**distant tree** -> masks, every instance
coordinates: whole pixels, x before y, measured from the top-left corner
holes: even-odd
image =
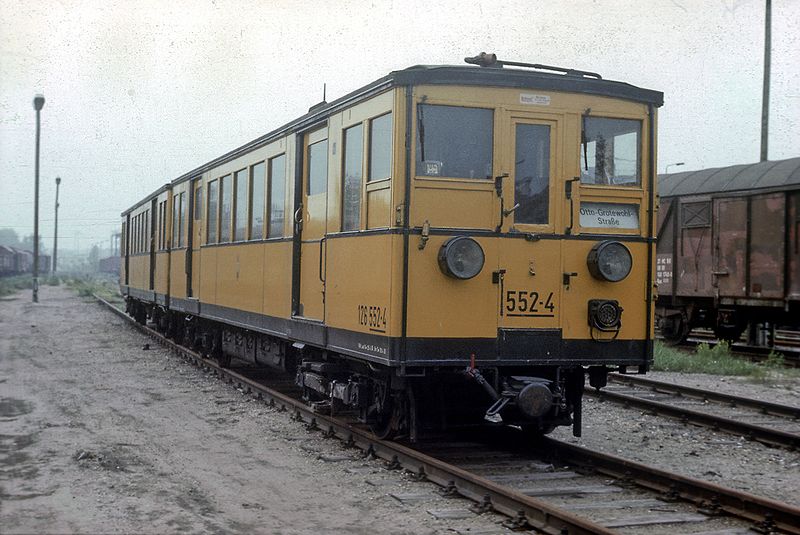
[[[15,247],[21,247],[18,234],[13,229],[9,228],[2,228],[0,231],[0,245]]]
[[[100,252],[99,248],[97,244],[96,244],[91,247],[88,257],[89,266],[94,266],[96,270],[100,256]]]
[[[33,235],[28,235],[23,238],[17,247],[25,250],[32,251],[34,250],[33,241]],[[44,241],[40,235],[39,244],[39,254],[46,254],[46,250],[44,245]]]

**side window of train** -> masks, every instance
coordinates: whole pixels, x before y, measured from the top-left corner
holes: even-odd
[[[265,202],[265,162],[260,162],[250,167],[250,189],[251,193],[250,204],[249,237],[250,240],[259,240],[263,238]]]
[[[234,232],[234,241],[242,241],[246,239],[248,201],[247,194],[248,188],[247,169],[243,169],[234,173],[234,178],[235,182],[234,187],[235,194],[234,203],[234,222],[233,226]]]
[[[360,230],[360,215],[363,167],[363,125],[359,124],[346,129],[344,133],[343,167],[342,174],[343,179],[342,216],[342,231]]]
[[[416,163],[416,176],[427,176],[475,179],[492,179],[492,159],[494,123],[493,110],[489,109],[440,105],[418,104],[417,109]]]
[[[226,175],[220,178],[220,201],[219,243],[223,243],[231,241],[232,196],[232,184],[231,175]]]
[[[580,150],[581,183],[597,185],[636,186],[640,185],[641,153],[641,121],[635,120],[594,117],[584,115],[582,121],[582,130]]]
[[[182,211],[181,206],[183,198],[183,194],[175,194],[173,197],[173,215],[172,219],[173,223],[172,230],[172,247],[177,248],[181,247],[181,224],[182,222],[181,217]]]
[[[194,212],[193,217],[195,221],[202,220],[203,214],[202,191],[203,191],[201,179],[196,179],[194,183],[194,204],[193,202]]]
[[[682,224],[683,228],[711,227],[711,201],[701,201],[699,202],[691,202],[682,204]]]
[[[159,225],[158,250],[165,250],[167,241],[166,237],[167,221],[167,201],[165,200],[159,203],[159,211],[158,213]]]
[[[186,245],[186,241],[185,234],[187,227],[187,213],[188,209],[187,205],[186,192],[180,192],[180,225],[178,242],[180,247]]]
[[[369,157],[369,165],[368,182],[391,178],[392,151],[392,117],[391,112],[370,120]]]
[[[308,147],[308,195],[316,195],[327,191],[327,181],[328,143],[326,139],[315,143]]]
[[[208,187],[208,215],[207,238],[207,243],[211,244],[218,242],[217,233],[218,211],[218,193],[219,183],[216,179],[209,182]]]
[[[269,221],[268,238],[283,237],[284,232],[286,179],[285,154],[269,159]]]

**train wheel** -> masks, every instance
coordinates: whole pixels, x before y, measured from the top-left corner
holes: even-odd
[[[662,316],[658,318],[658,325],[662,336],[666,344],[672,346],[677,345],[684,342],[690,331],[689,321],[684,314],[674,314],[667,317]]]
[[[394,399],[389,390],[388,385],[382,382],[376,382],[373,397],[373,403],[371,409],[373,422],[370,425],[370,429],[379,439],[386,440],[393,438],[396,432],[395,409]]]

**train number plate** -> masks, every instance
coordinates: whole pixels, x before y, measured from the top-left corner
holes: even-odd
[[[362,326],[366,326],[371,332],[386,333],[387,317],[386,307],[363,305],[358,305],[358,312],[359,324]]]
[[[547,293],[543,292],[522,290],[505,290],[503,307],[500,314],[511,317],[554,317],[555,313],[554,292]]]

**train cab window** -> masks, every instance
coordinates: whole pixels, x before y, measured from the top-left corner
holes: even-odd
[[[534,124],[517,124],[515,132],[515,171],[514,175],[515,193],[514,200],[519,206],[514,213],[514,219],[515,223],[534,224],[547,224],[549,220],[550,148],[550,127],[546,125]]]
[[[213,180],[209,182],[208,189],[208,216],[207,239],[207,244],[218,243],[217,225],[218,221],[218,196],[219,180]]]
[[[220,178],[220,213],[219,236],[219,242],[223,243],[231,241],[232,196],[232,184],[231,175],[227,175]]]
[[[581,163],[581,184],[635,186],[640,184],[641,153],[640,146],[641,120],[618,119],[584,116],[583,122],[580,159]]]
[[[392,154],[392,117],[391,112],[370,120],[369,157],[369,168],[368,181],[375,181],[383,179],[390,178],[391,174]],[[359,130],[359,137],[362,135]]]
[[[308,195],[314,195],[327,192],[327,181],[328,157],[327,159],[328,145],[327,140],[323,140],[309,146],[308,191]]]
[[[360,124],[349,128],[344,131],[343,170],[342,225],[342,231],[360,230],[360,214],[362,179],[363,145],[363,126]]]
[[[234,201],[235,205],[234,216],[234,241],[242,241],[246,239],[247,216],[248,203],[247,196],[248,185],[247,174],[247,169],[243,169],[234,173],[235,187],[235,197]]]
[[[268,238],[282,237],[284,233],[285,203],[286,180],[285,155],[280,155],[269,160],[269,221]]]
[[[416,171],[417,176],[436,176],[473,179],[490,179],[492,175],[493,123],[493,110],[489,109],[421,104],[417,108]]]
[[[251,185],[249,237],[250,240],[258,240],[262,238],[264,225],[265,191],[265,163],[261,162],[250,167],[250,177]]]

